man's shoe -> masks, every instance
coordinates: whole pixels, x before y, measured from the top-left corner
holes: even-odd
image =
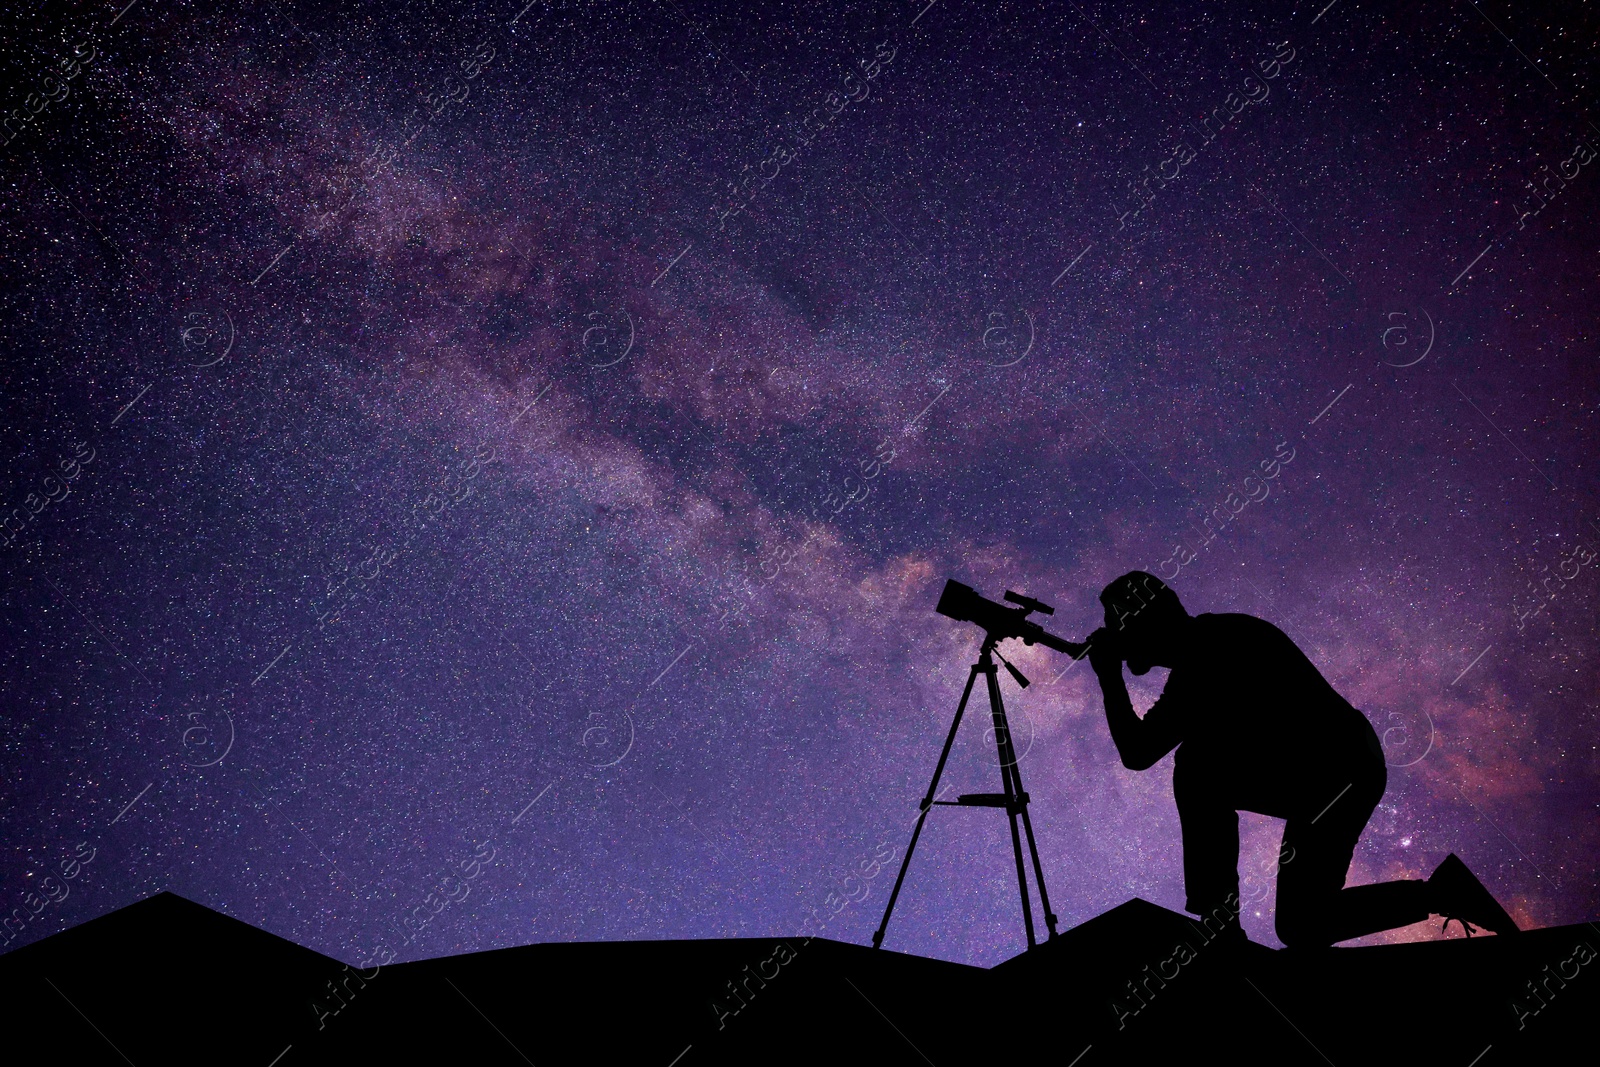
[[[1449,854],[1426,882],[1433,896],[1430,910],[1446,917],[1445,927],[1451,920],[1462,922],[1464,928],[1469,923],[1501,935],[1519,933],[1520,929],[1509,915],[1455,854]]]

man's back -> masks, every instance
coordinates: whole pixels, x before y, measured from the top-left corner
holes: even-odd
[[[1183,660],[1174,665],[1162,695],[1145,720],[1180,743],[1177,765],[1234,784],[1241,808],[1285,818],[1326,793],[1329,779],[1378,748],[1376,737],[1365,717],[1338,694],[1289,637],[1270,623],[1249,615],[1231,613],[1194,615]]]

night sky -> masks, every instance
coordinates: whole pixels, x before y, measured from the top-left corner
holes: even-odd
[[[1253,613],[1283,628],[1383,736],[1391,780],[1356,853],[1350,883],[1423,876],[1455,851],[1526,927],[1574,923],[1598,915],[1600,495],[1595,492],[1600,210],[1599,22],[1592,9],[1462,3],[1161,6],[1108,3],[600,3],[114,3],[15,4],[5,13],[0,312],[0,890],[14,948],[167,889],[343,960],[412,959],[544,941],[812,934],[869,942],[981,635],[932,611],[946,578],[1054,604],[1053,632],[1079,639],[1100,623],[1099,588],[1133,568],[1168,578],[1190,611]],[[1117,762],[1092,673],[1055,652],[1002,647],[1035,684],[1023,693],[1002,673],[1052,903],[1066,928],[1137,895],[1180,911],[1185,900],[1169,758],[1139,774]],[[1000,811],[936,808],[920,843],[886,947],[988,965],[1024,947],[1009,835]],[[1273,946],[1271,872],[1282,823],[1244,815],[1245,929]],[[970,718],[944,778],[952,793],[999,789],[992,734]],[[1160,692],[1160,668],[1132,685],[1141,710]],[[1436,920],[1367,941],[1440,937]]]

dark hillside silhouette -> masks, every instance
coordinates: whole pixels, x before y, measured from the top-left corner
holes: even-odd
[[[989,970],[830,941],[799,938],[539,944],[359,971],[172,895],[162,894],[0,957],[0,995],[7,1008],[9,1047],[44,1049],[72,1064],[239,1064],[282,1067],[313,1064],[595,1064],[852,1063],[960,1065],[994,1060],[997,1027],[1062,1064],[1154,1063],[1205,1055],[1233,1064],[1521,1064],[1586,1047],[1600,999],[1600,926],[1586,925],[1395,946],[1301,950],[1235,944],[1190,918],[1135,899]],[[330,1004],[329,981],[341,991],[344,1008],[319,1020]]]

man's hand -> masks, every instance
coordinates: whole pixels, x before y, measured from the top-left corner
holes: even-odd
[[[1122,656],[1110,632],[1106,628],[1102,627],[1094,631],[1087,640],[1089,647],[1088,657],[1092,668],[1097,676],[1102,679],[1113,677],[1121,681]]]

